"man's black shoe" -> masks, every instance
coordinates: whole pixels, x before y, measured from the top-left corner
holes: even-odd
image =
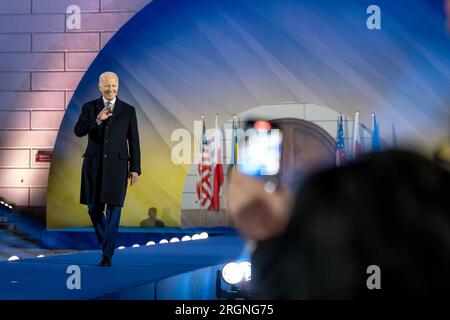
[[[113,266],[112,265],[111,260],[109,259],[105,259],[105,258],[100,262],[100,266],[107,267]]]

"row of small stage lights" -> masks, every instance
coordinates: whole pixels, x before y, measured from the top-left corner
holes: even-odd
[[[11,205],[2,200],[1,202],[0,200],[0,204],[3,205],[8,208],[12,210],[13,208]]]
[[[209,237],[208,233],[204,232],[203,232],[199,234],[195,234],[191,237],[188,235],[183,236],[181,239],[182,242],[194,240],[199,240],[206,239]],[[167,239],[163,239],[159,241],[159,244],[173,243],[180,242],[180,240],[176,236],[168,241]],[[12,256],[8,258],[8,261],[13,261],[20,260],[21,258],[17,256]],[[149,246],[156,245],[156,243],[152,241],[146,242],[146,246]],[[131,248],[137,248],[141,246],[139,244],[135,244],[131,246],[133,247]],[[119,246],[118,249],[121,250],[126,248],[127,247],[121,246]],[[46,257],[43,255],[38,255],[37,258],[41,258]]]
[[[194,240],[198,240],[207,239],[208,237],[208,233],[204,232],[203,232],[199,234],[195,234],[191,237],[188,235],[183,236],[181,239],[182,242]],[[175,237],[169,240],[165,239],[160,239],[159,244],[173,243],[180,242],[180,238]],[[157,244],[153,241],[146,242],[146,246],[150,246],[155,245]],[[136,244],[132,245],[132,248],[136,248],[141,246],[139,244]],[[123,246],[119,246],[118,249],[121,250],[126,248]]]

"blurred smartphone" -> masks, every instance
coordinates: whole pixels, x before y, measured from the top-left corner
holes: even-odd
[[[257,120],[249,120],[245,122],[244,129],[244,137],[241,137],[238,155],[238,171],[246,175],[257,178],[268,180],[275,180],[280,172],[280,167],[282,140],[282,131],[275,125],[266,120],[259,119]]]

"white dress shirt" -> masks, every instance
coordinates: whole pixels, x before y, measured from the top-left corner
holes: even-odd
[[[110,111],[113,112],[116,100],[116,96],[114,99],[110,100],[105,99],[102,95],[103,103],[104,101],[104,106],[106,106],[108,101],[111,103],[111,107]]]

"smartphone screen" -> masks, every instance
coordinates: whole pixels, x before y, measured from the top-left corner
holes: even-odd
[[[280,129],[269,122],[265,120],[252,120],[246,122],[244,134],[239,145],[238,168],[240,172],[249,176],[260,178],[267,178],[275,176],[279,173],[280,169],[282,134]]]

